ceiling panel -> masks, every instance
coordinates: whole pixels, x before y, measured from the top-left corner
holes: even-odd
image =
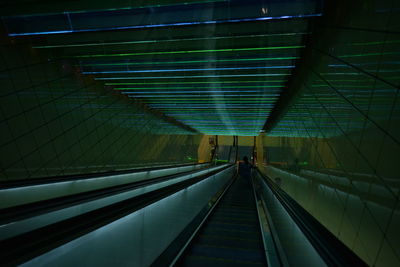
[[[310,31],[310,21],[321,16],[321,1],[304,0],[300,1],[226,1],[168,2],[152,3],[151,7],[129,7],[103,10],[93,9],[20,15],[2,18],[10,36],[17,38],[32,38],[35,50],[61,58],[72,60],[81,73],[103,83],[108,90],[113,90],[181,122],[205,134],[242,135],[258,135],[293,72]]]

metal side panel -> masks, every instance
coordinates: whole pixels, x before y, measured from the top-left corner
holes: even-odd
[[[203,207],[210,199],[232,176],[235,168],[231,167],[163,199],[133,213],[50,251],[21,265],[24,266],[121,266],[149,266],[172,241]]]

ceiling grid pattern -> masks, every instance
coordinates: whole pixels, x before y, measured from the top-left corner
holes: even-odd
[[[321,16],[321,1],[304,0],[300,1],[237,1],[163,1],[140,5],[110,9],[74,10],[67,12],[57,12],[3,17],[9,36],[16,37],[29,36],[36,39],[34,50],[58,53],[61,58],[72,59],[81,73],[102,82],[107,89],[115,91],[168,116],[204,134],[252,136],[258,135],[292,73],[310,31],[310,20]]]

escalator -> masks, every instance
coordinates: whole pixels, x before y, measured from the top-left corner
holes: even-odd
[[[258,170],[253,172],[252,185],[242,178],[234,178],[230,186],[189,239],[171,263],[162,265],[165,266],[264,266],[367,266],[362,260],[281,189],[267,177],[263,175]]]
[[[80,256],[70,256],[85,251],[82,247],[82,241],[92,234],[99,236],[99,232],[103,234],[109,232],[110,226],[125,220],[135,214],[143,216],[146,209],[152,209],[152,214],[162,213],[159,203],[173,202],[179,206],[182,202],[174,202],[174,199],[183,198],[188,198],[187,189],[206,183],[213,187],[218,188],[232,175],[224,174],[232,169],[231,165],[222,165],[213,167],[190,170],[183,169],[173,174],[142,180],[116,185],[95,190],[18,205],[1,209],[0,224],[0,257],[2,261],[2,266],[13,266],[23,263],[29,266],[68,266],[82,264]],[[97,258],[88,260],[87,265],[109,265],[110,255],[121,252],[120,250],[114,251],[107,250],[104,254],[107,259]],[[106,176],[93,179],[93,184],[97,181],[103,186],[105,180],[116,180],[118,176]],[[65,259],[61,255],[66,255],[64,245],[70,246],[72,244],[78,244],[79,250],[71,249]],[[134,262],[138,259],[130,253],[124,257],[120,257],[122,262]],[[54,188],[66,182],[75,183],[79,180],[71,180],[58,183],[42,184],[50,188]],[[148,225],[147,216],[141,220],[140,226],[135,226],[135,230],[143,230],[144,225]],[[128,236],[127,244],[131,244],[138,240],[143,240],[138,236]],[[109,237],[94,244],[108,245],[115,246],[109,242]],[[16,187],[10,189],[6,188],[2,191],[13,190],[27,190],[23,187]],[[91,240],[86,248],[90,251],[94,247]],[[154,245],[145,241],[139,241],[150,245],[154,251]],[[154,255],[145,259],[147,261],[153,261]],[[164,220],[171,215],[163,212]],[[78,181],[89,181],[85,176]],[[149,178],[149,173],[143,172],[145,178]],[[117,229],[124,238],[126,233]],[[196,212],[186,208],[188,214]],[[191,195],[199,190],[193,188]],[[150,223],[157,222],[149,217]],[[115,237],[115,228],[111,231]],[[169,236],[171,231],[164,233]],[[196,199],[187,203],[194,203]],[[129,177],[138,178],[129,174]],[[179,226],[175,231],[179,232]],[[59,256],[48,256],[55,254]],[[121,243],[122,239],[116,242]],[[200,203],[205,203],[202,199]]]
[[[233,183],[213,211],[203,226],[198,232],[175,265],[181,266],[266,266],[266,262],[261,232],[252,188],[248,182],[242,178],[238,178]]]
[[[59,198],[53,198],[52,202],[42,201],[4,209],[10,214],[3,213],[0,217],[5,223],[0,228],[5,228],[0,233],[0,257],[4,266],[14,266],[20,264],[24,266],[174,266],[366,266],[355,254],[344,245],[271,180],[257,171],[253,173],[252,185],[242,178],[237,178],[234,164],[224,164],[209,168],[173,174],[144,181],[139,181]],[[23,225],[24,220],[31,227],[14,229],[14,225]],[[26,214],[30,218],[21,217],[28,207],[36,210]]]

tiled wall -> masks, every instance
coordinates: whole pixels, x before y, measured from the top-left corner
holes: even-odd
[[[197,149],[200,137],[145,110],[125,97],[115,93],[110,89],[88,77],[82,78],[74,62],[57,58],[56,54],[45,54],[34,49],[29,44],[29,40],[19,40],[15,44],[13,39],[5,38],[5,34],[0,32],[1,37],[0,56],[0,157],[0,180],[21,179],[49,176],[105,171],[143,166],[173,163],[186,163],[197,159]]]
[[[400,99],[399,95],[400,73],[400,40],[398,36],[400,8],[398,1],[357,1],[363,4],[350,7],[353,1],[349,1],[347,9],[337,13],[348,18],[346,21],[337,19],[325,30],[331,37],[329,44],[322,42],[314,48],[313,55],[318,63],[310,66],[301,83],[301,89],[298,97],[273,130],[262,138],[265,169],[272,179],[281,178],[281,187],[286,191],[341,240],[371,266],[400,266],[400,209],[399,205],[400,179]]]

